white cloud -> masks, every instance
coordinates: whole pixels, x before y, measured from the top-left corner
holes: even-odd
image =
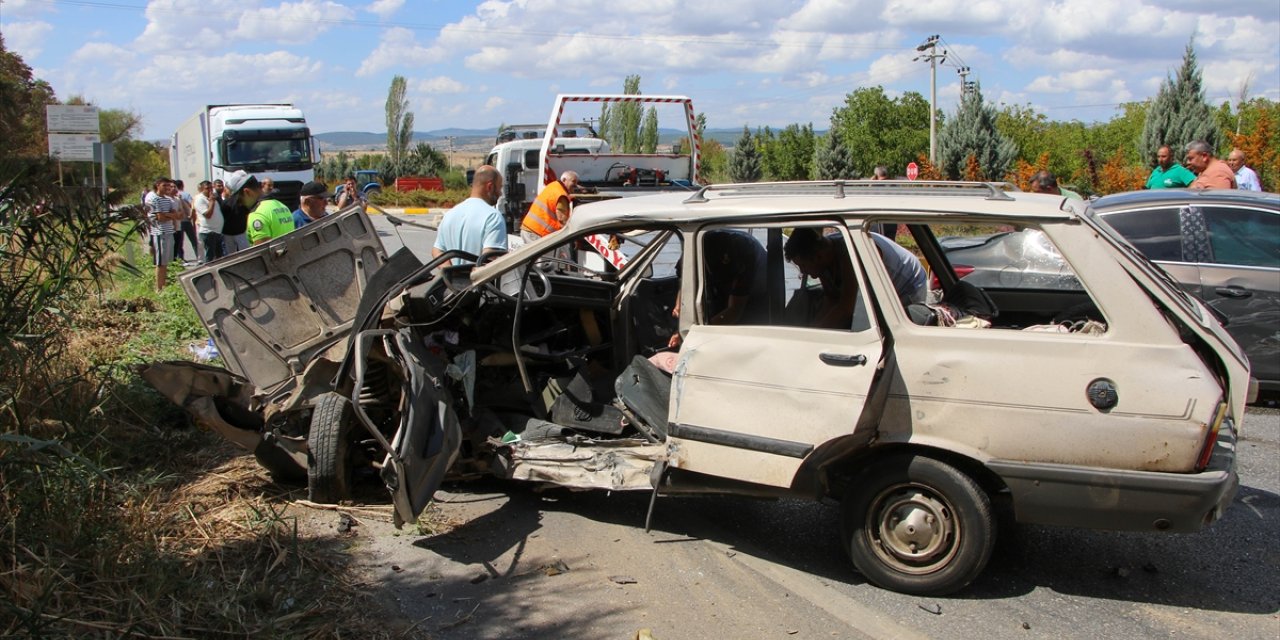
[[[1087,69],[1075,71],[1065,72],[1052,76],[1039,76],[1028,85],[1025,90],[1035,93],[1062,93],[1082,91],[1094,91],[1099,89],[1114,80],[1116,73],[1115,69]]]
[[[1255,62],[1236,59],[1224,59],[1203,63],[1203,79],[1206,96],[1211,104],[1216,104],[1225,99],[1238,95],[1241,87],[1247,80],[1256,91],[1260,79],[1273,78],[1277,77],[1278,65],[1274,62],[1267,64],[1259,64]]]
[[[356,73],[359,77],[370,76],[397,66],[418,67],[440,62],[446,59],[446,52],[438,46],[425,47],[417,44],[415,32],[405,28],[397,27],[386,31],[380,40],[378,47],[365,58]]]
[[[300,78],[320,76],[324,64],[287,51],[276,51],[258,54],[229,53],[214,57],[188,53],[179,53],[156,56],[146,67],[130,75],[132,90],[145,93],[150,92],[172,91],[176,87],[192,88],[208,86],[210,95],[223,92],[244,94],[259,91],[285,92],[285,87],[295,86]]]
[[[207,49],[211,46],[224,49],[239,42],[251,42],[257,45],[287,44],[293,45],[311,42],[336,26],[334,22],[354,18],[353,10],[343,5],[327,0],[302,0],[266,6],[259,0],[151,0],[146,11],[147,24],[135,43],[139,50],[166,53],[179,49]]]
[[[72,54],[68,61],[76,65],[105,65],[118,68],[131,65],[138,57],[135,53],[119,45],[103,42],[91,42],[83,45]]]
[[[964,25],[968,31],[983,25],[1017,26],[1012,24],[1022,12],[1028,10],[1027,3],[1010,0],[974,0],[967,2],[956,2],[952,0],[888,0],[879,14],[886,23],[901,26],[915,26]]]
[[[39,57],[48,41],[48,37],[53,29],[53,25],[47,22],[39,21],[7,23],[4,27],[4,35],[6,48],[21,55],[29,67],[33,60]]]
[[[438,94],[453,94],[462,93],[468,91],[468,87],[460,82],[446,76],[438,76],[433,78],[409,81],[409,86],[410,90],[417,93]]]
[[[404,4],[404,0],[376,0],[364,8],[365,10],[376,15],[385,20],[398,11]]]
[[[927,64],[913,60],[908,53],[884,55],[872,62],[866,72],[866,85],[886,85],[893,84],[902,79],[913,74],[929,70]]]
[[[42,2],[35,0],[6,0],[3,4],[3,12],[7,18],[16,18],[30,17],[40,13],[53,10],[53,5],[48,2]],[[6,42],[8,37],[6,34]]]
[[[285,2],[276,7],[265,7],[241,14],[238,25],[232,35],[247,41],[298,44],[310,42],[334,26],[333,21],[348,20],[354,17],[353,11],[343,5],[328,1],[303,0],[299,2]]]
[[[507,101],[502,97],[494,96],[486,100],[484,107],[484,111],[492,111],[504,105]]]

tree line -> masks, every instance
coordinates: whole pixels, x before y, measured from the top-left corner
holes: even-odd
[[[980,85],[965,93],[953,114],[941,115],[937,166],[927,160],[929,104],[921,94],[911,91],[891,98],[881,86],[859,88],[847,94],[843,105],[834,109],[827,134],[816,135],[812,124],[793,124],[776,131],[768,127],[744,130],[729,153],[712,154],[707,172],[712,181],[748,182],[762,180],[847,179],[870,177],[875,166],[885,165],[892,176],[902,176],[908,163],[917,162],[922,179],[1006,180],[1025,188],[1031,176],[1042,169],[1055,173],[1063,184],[1087,195],[1141,189],[1155,164],[1156,150],[1167,143],[1179,159],[1188,141],[1205,140],[1223,156],[1235,146],[1241,149],[1267,191],[1276,191],[1280,177],[1280,104],[1262,97],[1248,98],[1244,90],[1239,100],[1213,107],[1206,101],[1193,47],[1188,44],[1181,67],[1163,82],[1155,98],[1120,105],[1115,116],[1106,122],[1054,121],[1030,105],[992,105],[984,100]]]

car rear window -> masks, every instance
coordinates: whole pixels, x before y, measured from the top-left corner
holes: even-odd
[[[1264,210],[1230,207],[1205,207],[1205,212],[1214,263],[1257,267],[1280,268],[1280,215]]]

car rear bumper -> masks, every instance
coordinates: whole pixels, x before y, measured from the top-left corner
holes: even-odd
[[[994,460],[986,466],[999,475],[1011,492],[1016,519],[1022,523],[1057,525],[1113,530],[1193,532],[1217,520],[1233,499],[1238,487],[1235,428],[1229,421],[1224,424],[1209,463],[1203,472],[1186,474],[1105,469],[1067,465]]]

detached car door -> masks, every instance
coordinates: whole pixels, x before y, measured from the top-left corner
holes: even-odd
[[[838,437],[853,435],[862,415],[883,354],[882,334],[874,323],[869,290],[854,259],[858,293],[849,329],[826,329],[783,325],[781,321],[760,325],[705,325],[701,316],[686,334],[675,371],[669,408],[668,442],[675,446],[671,467],[740,481],[776,487],[790,487],[804,459],[821,444]],[[686,262],[684,287],[697,289],[700,284],[690,278],[691,265]],[[853,252],[846,229],[837,234],[843,250]],[[792,297],[804,297],[809,291],[796,289],[791,277],[787,279]]]

